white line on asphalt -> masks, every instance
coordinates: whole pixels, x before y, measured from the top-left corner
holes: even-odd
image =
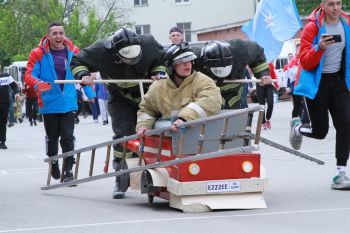
[[[1,173],[9,175],[16,175],[31,174],[46,173],[48,169],[49,168],[24,168],[22,169],[7,169],[7,171],[3,170],[0,170],[0,174]],[[89,169],[89,167],[87,166],[80,166],[80,171],[85,171]],[[102,169],[101,170],[102,172]]]
[[[328,212],[343,211],[350,211],[350,207],[348,208],[344,208],[324,209],[308,210],[290,211],[274,212],[266,213],[250,214],[232,215],[228,215],[199,217],[177,218],[156,219],[125,221],[109,222],[99,223],[83,224],[60,226],[45,227],[27,228],[23,228],[8,230],[4,230],[0,231],[0,233],[16,232],[35,231],[48,230],[57,229],[78,228],[96,226],[112,225],[136,223],[159,222],[168,221],[191,220],[209,219],[218,218],[229,218],[244,217],[267,216],[286,214],[290,214],[311,213]]]

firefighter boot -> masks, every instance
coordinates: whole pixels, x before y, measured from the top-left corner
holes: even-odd
[[[129,186],[129,174],[127,174],[120,176],[116,177],[116,181],[115,186],[113,192],[113,198],[116,199],[123,199],[127,190]],[[121,160],[117,158],[116,157],[113,161],[113,168],[117,171],[121,170]],[[123,169],[127,169],[127,166],[125,162],[124,163]]]

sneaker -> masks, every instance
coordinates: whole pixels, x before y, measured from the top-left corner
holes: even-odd
[[[14,125],[14,123],[10,123],[9,122],[8,127],[13,127]]]
[[[333,178],[331,186],[332,189],[341,190],[350,190],[350,179],[346,176],[344,171],[341,171],[340,173]]]
[[[59,165],[58,161],[53,161],[55,162],[52,162],[51,174],[53,178],[57,180],[58,179],[60,179],[60,172]]]
[[[264,123],[262,124],[263,130],[267,130],[267,123]]]
[[[18,119],[20,124],[21,123],[23,122],[23,119],[21,118]]]
[[[30,126],[33,126],[33,122],[30,122]]]
[[[108,123],[108,121],[103,121],[103,125],[107,125]]]
[[[98,120],[96,119],[95,118],[94,123],[98,123]]]
[[[296,150],[299,150],[301,148],[302,140],[303,136],[299,133],[296,131],[296,127],[302,124],[299,118],[293,118],[290,123],[291,127],[289,138],[290,143],[292,148]]]
[[[34,122],[33,122],[36,127],[37,125],[37,123],[34,119]]]
[[[5,142],[0,142],[0,149],[8,149],[6,145],[5,146]]]
[[[266,123],[266,127],[269,129],[271,129],[271,124],[269,120],[267,120]]]

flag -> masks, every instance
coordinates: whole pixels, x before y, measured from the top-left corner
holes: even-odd
[[[262,0],[258,3],[256,12],[253,18],[247,24],[242,27],[242,31],[248,36],[250,40],[257,42],[264,50],[267,61],[270,62],[280,54],[284,41],[291,39],[302,26],[302,25],[294,0]]]

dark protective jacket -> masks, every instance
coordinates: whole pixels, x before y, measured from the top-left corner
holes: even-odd
[[[251,41],[236,39],[225,41],[229,44],[232,56],[232,69],[231,74],[224,79],[227,80],[244,79],[244,68],[248,65],[254,74],[254,76],[258,79],[265,75],[270,75],[269,67],[264,53],[264,49],[255,42]],[[242,84],[234,83],[216,83],[220,88],[223,99],[223,109],[234,109],[239,108],[240,99],[243,89]],[[201,50],[201,46],[192,48],[197,56],[196,63],[197,70],[215,79],[215,78],[209,70],[203,67],[203,64],[200,58]]]
[[[156,41],[152,35],[139,35],[140,40],[141,42],[142,56],[141,60],[136,65],[129,65],[122,63],[116,63],[113,54],[113,50],[105,48],[105,43],[106,39],[97,41],[97,42],[90,46],[81,50],[78,54],[73,57],[71,64],[72,71],[75,79],[81,79],[82,76],[90,74],[90,72],[100,72],[101,78],[104,79],[148,79],[153,73],[160,72],[165,72],[165,67],[163,66],[164,48]],[[137,83],[119,83],[117,84],[108,84],[108,91],[113,92],[114,94],[123,98],[132,104],[137,105],[141,100],[139,87]]]

